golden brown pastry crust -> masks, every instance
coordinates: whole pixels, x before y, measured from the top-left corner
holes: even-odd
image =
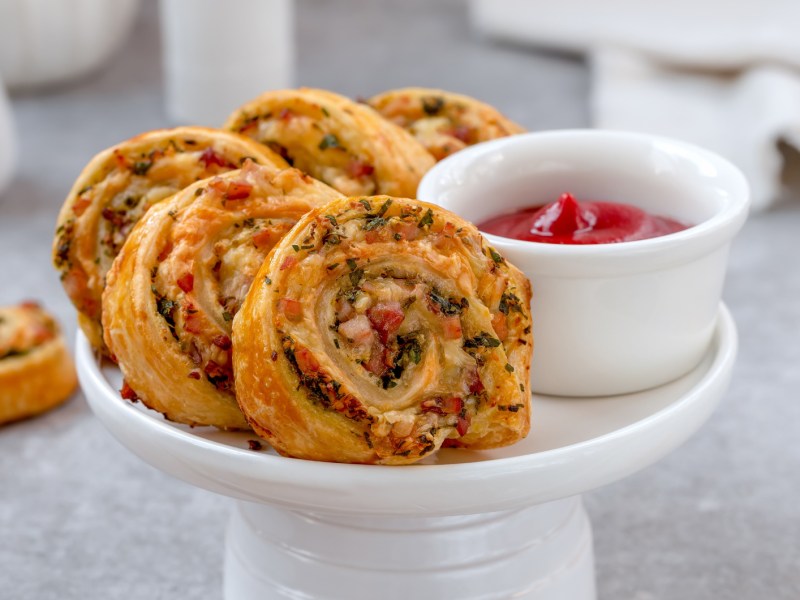
[[[69,397],[77,386],[77,380],[73,363],[57,325],[51,316],[34,303],[25,303],[18,306],[0,308],[0,424],[33,416],[59,405]]]
[[[130,231],[149,207],[196,181],[241,167],[246,157],[277,170],[289,166],[279,156],[249,139],[229,132],[200,127],[180,127],[144,133],[103,151],[93,158],[78,177],[67,197],[59,215],[53,248],[53,259],[67,293],[79,313],[79,324],[94,348],[104,351],[101,324],[101,296],[106,274]]]
[[[125,378],[123,397],[138,399],[173,421],[195,425],[212,425],[227,429],[247,429],[247,424],[238,407],[234,396],[231,363],[231,322],[267,253],[301,216],[314,207],[341,196],[338,192],[293,168],[279,172],[248,162],[243,170],[230,172],[192,185],[150,209],[129,236],[108,274],[103,300],[103,325],[106,343],[115,356]]]
[[[369,99],[368,103],[387,119],[412,133],[438,161],[470,145],[477,143],[524,132],[524,128],[509,120],[493,107],[468,96],[437,89],[411,87],[384,92]]]
[[[324,461],[394,464],[410,464],[436,451],[443,444],[479,449],[508,445],[524,437],[529,429],[529,373],[532,344],[529,307],[530,285],[523,275],[489,247],[473,225],[433,204],[385,197],[339,199],[306,215],[270,253],[234,322],[233,335],[237,398],[253,429],[284,455]]]
[[[295,166],[347,195],[385,194],[414,197],[421,177],[435,162],[428,152],[406,131],[386,121],[370,108],[334,93],[316,89],[302,88],[294,90],[270,91],[237,109],[228,119],[224,127],[248,136],[274,149]]]

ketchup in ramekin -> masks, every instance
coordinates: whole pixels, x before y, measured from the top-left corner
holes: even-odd
[[[661,236],[687,229],[687,225],[672,219],[650,214],[632,205],[603,201],[577,201],[570,193],[563,193],[558,200],[550,204],[531,207],[497,216],[479,224],[479,229],[487,233],[519,240],[559,244],[601,244],[640,240]]]

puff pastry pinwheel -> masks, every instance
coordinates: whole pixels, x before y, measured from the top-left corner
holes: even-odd
[[[165,415],[169,420],[194,425],[211,425],[224,429],[247,429],[247,424],[237,405],[233,387],[231,356],[231,322],[268,251],[309,209],[341,196],[338,192],[293,168],[276,172],[247,162],[244,169],[199,182],[151,208],[131,233],[108,274],[103,300],[103,328],[106,343],[116,358],[124,376],[123,397],[141,402]]]
[[[438,161],[472,144],[524,132],[524,128],[509,120],[493,107],[468,96],[436,89],[420,88],[405,88],[385,92],[369,99],[368,103],[387,119],[411,132]]]
[[[240,168],[246,157],[279,170],[288,166],[279,156],[249,139],[229,132],[199,127],[183,127],[147,132],[103,151],[93,158],[78,177],[67,197],[59,215],[53,249],[53,260],[69,297],[78,311],[79,324],[92,345],[104,351],[101,326],[101,297],[106,274],[132,228],[149,207],[194,182],[220,173]]]
[[[0,424],[36,415],[58,405],[67,399],[75,389],[77,381],[73,363],[55,320],[35,303],[28,302],[16,306],[0,307]]]
[[[237,399],[255,432],[267,439],[279,453],[293,457],[336,462],[408,464],[419,460],[445,445],[482,449],[512,444],[529,431],[529,372],[531,355],[530,284],[519,271],[488,246],[474,226],[446,210],[418,201],[381,196],[337,200],[308,214],[276,246],[261,269],[233,325],[233,336]]]
[[[328,91],[304,88],[295,90],[270,91],[241,107],[230,116],[224,127],[251,137],[275,150],[294,166],[348,195],[384,194],[414,197],[421,177],[435,162],[428,152],[407,132],[384,119],[369,107]]]

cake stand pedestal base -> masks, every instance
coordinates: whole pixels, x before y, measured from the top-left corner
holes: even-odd
[[[467,516],[420,517],[345,516],[298,511],[242,501],[237,502],[228,527],[225,562],[225,600],[369,600],[458,598],[464,600],[514,599],[535,600],[593,600],[595,596],[594,566],[591,527],[579,495],[527,508]]]

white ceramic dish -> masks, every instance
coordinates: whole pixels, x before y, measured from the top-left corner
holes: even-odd
[[[736,167],[713,153],[685,143],[653,136],[609,131],[579,130],[523,134],[473,146],[438,163],[421,181],[417,197],[442,206],[475,223],[525,207],[551,203],[566,191],[583,200],[604,200],[635,205],[652,214],[670,217],[695,226],[671,235],[631,242],[577,246],[527,242],[485,234],[490,243],[528,276],[533,286],[532,316],[535,347],[531,381],[534,392],[567,396],[613,395],[647,389],[675,379],[692,369],[705,353],[713,333],[731,241],[746,219],[749,202],[748,184]]]
[[[119,398],[121,376],[116,366],[99,366],[87,341],[79,334],[76,351],[79,376],[91,409],[122,443],[150,464],[192,484],[241,500],[231,519],[225,546],[225,600],[301,599],[328,600],[402,600],[406,598],[477,600],[594,600],[595,594],[591,525],[577,495],[633,473],[666,455],[696,431],[713,411],[727,389],[737,349],[736,329],[728,311],[721,306],[712,343],[699,365],[684,377],[658,388],[628,396],[573,399],[533,396],[533,430],[527,439],[509,448],[483,452],[440,450],[434,464],[393,467],[321,463],[281,457],[267,450],[254,452],[246,448],[254,434],[221,432],[208,428],[190,428],[165,421],[159,414]]]
[[[81,384],[94,412],[120,441],[146,461],[175,476],[207,489],[245,500],[356,515],[445,515],[476,513],[522,507],[566,497],[614,481],[648,465],[680,444],[699,427],[720,399],[728,381],[736,350],[735,328],[727,310],[722,307],[712,349],[689,375],[659,388],[629,396],[574,399],[533,397],[533,425],[528,439],[507,448],[489,451],[441,450],[435,457],[436,463],[402,467],[386,467],[325,463],[285,458],[268,451],[254,452],[247,449],[249,439],[257,439],[256,434],[221,432],[211,428],[191,428],[165,421],[159,414],[119,398],[120,371],[109,364],[100,370],[84,337],[79,337],[76,354]]]

